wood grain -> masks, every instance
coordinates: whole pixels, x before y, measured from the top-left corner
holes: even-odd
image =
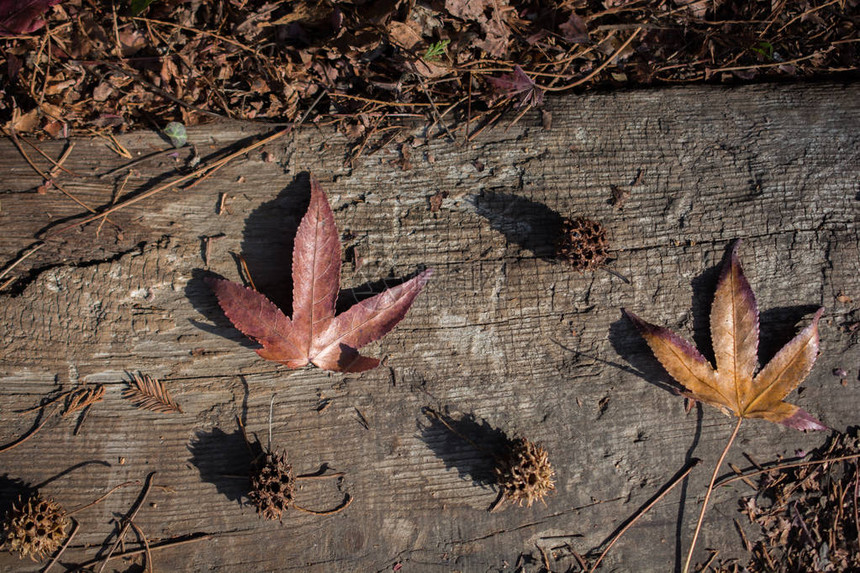
[[[0,456],[0,493],[8,500],[13,477],[35,485],[80,462],[93,461],[46,485],[42,491],[68,508],[91,501],[116,484],[156,471],[156,485],[135,520],[152,541],[199,531],[214,532],[213,539],[153,553],[157,571],[389,571],[399,562],[405,571],[494,571],[520,564],[537,571],[542,546],[558,571],[576,567],[569,548],[584,554],[602,542],[694,455],[706,461],[620,540],[603,563],[608,571],[665,571],[675,568],[689,540],[708,475],[731,430],[733,420],[708,407],[685,414],[683,400],[665,390],[666,375],[620,311],[622,306],[693,339],[710,360],[707,317],[719,262],[732,238],[744,237],[741,259],[762,311],[762,362],[793,336],[818,304],[827,307],[821,326],[822,353],[802,391],[788,398],[836,430],[855,423],[859,398],[857,336],[845,328],[858,317],[860,258],[858,163],[860,152],[860,86],[823,84],[798,86],[704,87],[576,96],[549,100],[553,129],[543,130],[537,113],[483,134],[470,146],[427,138],[423,129],[408,130],[400,143],[343,167],[349,142],[333,130],[309,128],[225,167],[191,190],[167,191],[110,215],[121,227],[89,225],[53,239],[12,271],[20,279],[0,301],[0,442],[8,443],[31,427],[35,414],[15,415],[48,393],[86,383],[107,385],[105,400],[94,405],[76,437],[74,419],[51,420],[34,439]],[[383,367],[360,375],[335,375],[312,369],[292,372],[261,359],[224,317],[202,279],[210,273],[240,280],[233,253],[243,253],[259,289],[288,303],[291,241],[309,198],[307,171],[319,178],[332,203],[345,250],[342,282],[359,298],[369,284],[405,278],[426,265],[436,273],[403,322],[366,355],[386,358]],[[286,450],[298,473],[315,471],[322,463],[347,474],[341,482],[306,482],[297,497],[305,508],[336,507],[346,491],[356,499],[346,511],[328,518],[289,512],[282,523],[263,522],[241,501],[244,484],[226,475],[244,473],[248,460],[234,420],[237,415],[266,442],[269,404],[274,395],[273,448]],[[472,439],[491,441],[498,431],[543,442],[557,471],[557,491],[545,504],[486,513],[497,493],[483,480],[493,460],[421,415],[423,406],[449,410]],[[37,194],[39,182],[9,141],[0,141],[0,168],[6,175],[0,193],[0,261],[12,261],[33,243],[35,234],[82,214],[79,207],[58,193]],[[630,284],[606,272],[578,274],[552,261],[548,220],[557,214],[597,219],[607,227],[616,259],[610,266]],[[815,447],[826,439],[755,421],[745,426],[728,460],[746,468],[745,452],[760,463]],[[68,565],[91,558],[139,493],[129,487],[77,515],[82,528],[60,561]],[[698,546],[720,548],[720,557],[744,556],[732,519],[748,486],[738,483],[717,492]],[[185,414],[159,414],[135,409],[121,398],[127,371],[146,372],[166,383]],[[188,137],[203,157],[260,134],[239,124],[192,128]],[[67,166],[80,174],[98,174],[123,164],[98,140],[77,140]],[[89,205],[106,206],[122,180],[60,176],[66,187]],[[123,192],[141,192],[170,175],[174,159],[137,165]],[[149,132],[119,138],[136,155],[164,148],[165,143]],[[0,570],[36,571],[38,567],[3,553]],[[610,205],[612,186],[630,191],[622,207]],[[204,265],[202,237],[222,236],[211,242],[208,268]],[[836,366],[851,373],[846,387],[830,373]],[[220,193],[229,194],[229,213],[216,214]],[[62,142],[39,142],[46,152],[58,157]],[[412,165],[403,169],[403,148]]]

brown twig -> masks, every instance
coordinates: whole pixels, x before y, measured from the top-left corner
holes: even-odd
[[[268,144],[292,132],[294,128],[304,122],[321,99],[325,92],[321,92],[317,98],[304,115],[297,123],[266,137],[207,166],[202,167],[190,173],[180,177],[116,204],[98,213],[71,224],[49,232],[45,234],[45,238],[52,238],[72,228],[87,224],[100,218],[105,217],[109,214],[134,204],[189,180],[199,178],[212,170],[220,167],[258,148]]]
[[[238,258],[241,269],[248,283],[253,290],[258,291],[253,280],[246,261],[244,257],[240,253],[235,256]]]
[[[115,190],[111,197],[111,205],[115,205],[119,197],[123,192],[128,181],[132,174],[133,173],[129,170],[126,174],[119,188]],[[98,238],[101,230],[106,220],[106,218],[100,221],[96,231],[96,237]]]
[[[257,51],[235,40],[204,30],[199,29],[170,22],[140,17],[132,17],[131,20],[145,22],[147,25],[154,24],[166,26],[191,32],[202,35],[206,35],[235,46],[253,54],[257,56]]]
[[[186,146],[181,148],[170,148],[148,154],[128,162],[121,166],[112,169],[98,176],[100,180],[125,170],[131,170],[135,165],[173,153],[177,153],[183,151],[193,150],[192,146]]]
[[[717,550],[711,550],[711,554],[706,562],[702,566],[699,570],[701,572],[705,572],[713,561],[714,561],[720,552]],[[738,520],[735,520],[736,525]]]
[[[55,407],[48,414],[47,413],[41,423],[35,426],[29,431],[15,441],[0,447],[0,454],[11,450],[25,442],[39,431],[50,419],[57,410]]]
[[[145,572],[148,573],[153,573],[153,568],[151,552],[148,540],[142,529],[135,523],[133,521],[129,521],[131,526],[139,536],[144,546],[145,554],[145,561],[146,565]]]
[[[663,490],[649,503],[634,514],[622,527],[608,543],[589,571],[589,573],[594,573],[603,559],[608,553],[614,544],[645,514],[671,491],[676,485],[684,480],[688,475],[701,461],[693,457],[668,485],[664,486]]]
[[[452,134],[439,111],[426,86],[424,79],[418,71],[414,64],[410,62],[410,65],[419,83],[419,87],[429,102],[434,116],[434,123],[439,123],[442,127],[451,142],[456,141],[456,139]]]
[[[148,473],[142,490],[138,498],[124,519],[124,523],[119,532],[116,540],[111,548],[105,557],[101,558],[102,564],[98,571],[100,573],[104,570],[112,555],[124,537],[131,523],[144,503],[147,496],[152,487],[154,479],[155,471]]]
[[[150,551],[153,551],[177,546],[212,538],[213,535],[209,533],[197,533],[177,538],[156,544],[150,545]],[[73,571],[82,571],[105,560],[111,560],[134,556],[146,552],[146,548],[139,548],[115,553],[111,556],[107,558],[96,558],[81,564],[76,567]]]
[[[114,487],[106,493],[92,502],[83,505],[68,511],[66,515],[70,516],[74,514],[96,505],[108,497],[117,490],[121,488],[133,485],[140,485],[140,480],[133,480],[124,482]]]
[[[685,564],[681,573],[688,573],[693,556],[696,544],[711,495],[714,489],[714,484],[720,468],[727,454],[737,435],[743,419],[742,417],[738,417],[737,423],[713,471],[710,481],[702,506]]]
[[[20,140],[32,148],[44,158],[52,164],[52,171],[59,169],[74,177],[86,177],[86,176],[75,172],[63,166],[63,164],[70,155],[74,147],[74,143],[70,142],[63,152],[58,160],[55,160],[40,148],[31,142],[26,138]]]
[[[720,481],[714,487],[721,487],[737,481],[763,474],[790,468],[824,464],[828,463],[860,458],[860,453],[832,458],[800,462],[794,462],[777,465],[764,469],[728,478]]]
[[[56,182],[55,179],[43,171],[32,161],[24,150],[13,128],[8,130],[4,127],[0,126],[0,128],[12,141],[25,160],[31,167],[44,181],[49,182],[57,189],[80,206],[95,214],[97,212],[89,206]],[[118,227],[113,221],[108,220],[108,222]]]
[[[331,510],[320,511],[307,509],[297,505],[293,503],[293,507],[298,510],[306,513],[314,515],[323,516],[333,515],[339,513],[344,510],[351,505],[353,498],[347,493],[345,500],[341,504],[341,505]]]
[[[45,567],[42,569],[40,573],[47,573],[58,560],[70,544],[72,540],[80,528],[80,524],[75,520],[71,518],[72,524],[72,529],[59,551],[55,554]]]
[[[733,71],[739,71],[777,67],[791,65],[814,58],[822,56],[833,49],[832,46],[828,48],[809,55],[786,61],[752,65],[727,67],[712,69],[707,69],[703,76],[707,78],[717,73]]]
[[[346,475],[345,472],[336,472],[331,474],[321,474],[317,473],[313,474],[303,474],[295,477],[294,480],[319,480],[343,477]]]
[[[601,72],[615,60],[630,44],[638,35],[642,31],[642,27],[637,27],[628,39],[605,61],[586,76],[569,84],[562,86],[543,86],[537,85],[537,87],[545,91],[565,91],[586,83]]]
[[[13,262],[4,268],[2,272],[0,272],[0,280],[13,269],[27,258],[45,246],[45,242],[38,241],[31,246],[30,249],[20,256]]]

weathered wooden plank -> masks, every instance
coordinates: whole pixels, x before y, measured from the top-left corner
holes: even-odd
[[[347,141],[333,131],[309,129],[228,166],[190,191],[168,191],[112,215],[123,231],[92,225],[51,240],[17,269],[29,278],[0,304],[3,330],[0,370],[1,441],[7,442],[29,429],[33,417],[13,414],[49,392],[83,382],[107,384],[107,399],[93,407],[78,437],[71,435],[75,420],[57,420],[24,445],[0,456],[0,471],[34,484],[84,460],[100,460],[47,485],[43,491],[70,508],[95,498],[111,486],[157,469],[156,481],[173,491],[154,490],[136,521],[152,539],[198,531],[218,532],[217,538],[154,555],[161,570],[389,570],[397,561],[415,571],[494,571],[555,546],[558,570],[574,565],[565,543],[582,554],[602,541],[694,455],[705,460],[683,492],[673,492],[615,547],[606,564],[620,571],[667,571],[687,546],[709,471],[731,430],[732,421],[709,408],[684,415],[683,402],[657,385],[665,376],[619,311],[624,306],[708,344],[707,313],[717,264],[731,238],[745,237],[741,255],[762,309],[763,359],[789,338],[812,305],[826,305],[820,361],[795,401],[837,430],[855,422],[859,399],[857,335],[843,328],[857,317],[860,240],[857,176],[860,100],[856,84],[682,89],[567,97],[549,102],[554,127],[544,131],[535,115],[484,135],[470,146],[426,139],[418,128],[403,143],[412,166],[404,170],[402,150],[384,150],[344,168]],[[343,280],[346,287],[408,275],[424,264],[438,271],[405,320],[367,354],[388,357],[385,367],[360,375],[332,375],[316,370],[291,371],[260,360],[222,315],[201,279],[210,270],[235,280],[239,275],[231,253],[244,253],[261,290],[288,296],[289,248],[308,195],[304,171],[312,171],[327,189],[346,245]],[[474,416],[496,429],[545,443],[556,471],[558,491],[543,505],[486,513],[496,494],[492,488],[471,483],[491,462],[468,444],[432,425],[420,411],[425,405]],[[272,395],[274,445],[287,450],[298,472],[313,471],[323,462],[347,474],[342,483],[313,484],[298,494],[306,507],[331,508],[348,492],[356,499],[347,511],[328,518],[290,512],[282,524],[263,522],[238,502],[243,488],[231,477],[248,463],[233,420],[240,414],[264,440]],[[0,256],[9,261],[33,242],[33,234],[82,210],[53,190],[44,196],[9,141],[0,142],[0,167],[6,175],[0,206]],[[566,216],[587,215],[606,224],[617,258],[611,268],[630,279],[630,285],[606,272],[579,274],[547,259],[546,206]],[[755,420],[747,424],[729,461],[746,467],[743,451],[761,462],[821,444],[823,435],[805,435]],[[110,520],[130,506],[137,492],[130,488],[78,516],[83,527],[67,554],[69,562],[90,556],[111,531]],[[186,413],[162,415],[135,410],[121,397],[125,370],[141,370],[164,380]],[[699,547],[720,547],[723,556],[743,555],[732,519],[745,485],[718,492]],[[121,164],[98,140],[78,141],[67,166],[90,175]],[[193,129],[191,139],[203,156],[255,132],[229,125]],[[109,203],[117,180],[59,178],[70,191],[93,207]],[[140,166],[124,189],[137,189],[170,169],[173,159]],[[137,155],[164,145],[150,133],[123,135],[121,143]],[[211,247],[209,269],[201,258],[201,236],[222,235]],[[621,208],[608,204],[613,185],[631,192]],[[0,569],[33,570],[4,553]],[[216,215],[219,193],[228,193],[230,214]],[[852,374],[845,388],[830,372],[837,366]],[[438,192],[448,193],[436,211],[428,200]],[[56,157],[60,143],[40,144]]]

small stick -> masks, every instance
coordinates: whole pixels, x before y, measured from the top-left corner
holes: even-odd
[[[170,22],[140,17],[132,17],[131,20],[142,21],[148,24],[150,23],[160,25],[167,26],[203,35],[206,35],[217,39],[240,48],[257,56],[257,51],[239,42],[217,34],[203,30]]]
[[[353,499],[348,493],[343,503],[338,507],[331,510],[321,511],[312,510],[304,508],[294,504],[291,506],[300,511],[314,515],[323,516],[333,515],[339,513],[347,508],[351,505]]]
[[[816,542],[809,530],[804,520],[797,507],[797,501],[794,501],[791,506],[795,518],[800,524],[803,532],[810,547],[816,547]]]
[[[711,554],[709,558],[705,563],[698,571],[702,572],[706,571],[711,564],[715,559],[719,553],[719,551],[717,550],[712,550]],[[734,521],[737,523],[737,520]]]
[[[20,140],[29,146],[42,156],[53,165],[52,170],[53,171],[57,169],[61,170],[74,177],[86,177],[86,176],[70,170],[62,165],[66,159],[67,159],[75,145],[73,142],[68,145],[58,160],[55,160],[46,153],[40,148],[31,142],[26,138]]]
[[[472,93],[472,72],[468,70],[467,74],[468,90],[467,115],[466,122],[464,133],[464,144],[468,143],[468,138],[470,127],[471,115]]]
[[[336,478],[346,476],[345,472],[338,472],[330,474],[305,474],[297,476],[293,479],[297,480],[318,480]]]
[[[764,64],[728,67],[712,69],[708,69],[704,75],[706,78],[718,73],[732,71],[740,71],[752,69],[759,69],[783,66],[795,64],[803,61],[822,56],[830,52],[833,48],[832,46],[826,49],[821,50],[809,55],[791,60]],[[690,78],[694,80],[699,78]]]
[[[123,192],[128,181],[132,174],[130,169],[126,174],[118,190],[113,193],[111,199],[111,205],[115,205],[119,197]],[[100,221],[96,231],[96,237],[99,237],[100,232],[106,219],[106,218]]]
[[[370,103],[379,104],[384,106],[401,107],[431,107],[431,103],[412,102],[414,103],[404,102],[389,102],[381,100],[377,100],[363,97],[333,92],[329,94],[332,97],[336,97],[365,102]]]
[[[208,268],[210,261],[211,247],[211,243],[216,240],[224,237],[224,233],[216,235],[203,237],[203,259],[204,265]]]
[[[133,485],[140,485],[140,480],[135,480],[131,481],[127,481],[116,486],[94,501],[83,505],[67,512],[66,516],[70,516],[81,511],[98,504],[108,497],[117,490],[121,488]]]
[[[49,562],[41,571],[41,573],[47,573],[51,568],[59,559],[69,545],[80,528],[80,524],[76,520],[72,519],[73,527],[67,538],[60,549],[52,558]]]
[[[132,521],[130,524],[135,531],[141,539],[144,545],[145,554],[146,568],[145,569],[146,573],[152,573],[153,571],[152,559],[150,547],[146,536],[140,527]]]
[[[551,573],[552,570],[550,564],[548,557],[546,553],[542,547],[535,542],[535,546],[539,551],[542,557],[543,563],[546,571]]]
[[[297,123],[266,137],[242,149],[228,155],[210,165],[202,167],[190,173],[158,186],[138,195],[133,196],[102,211],[60,228],[46,233],[45,237],[54,237],[72,228],[84,225],[143,200],[163,191],[190,180],[201,177],[213,169],[218,168],[233,160],[282,137],[292,132],[295,127],[302,124],[309,116],[316,105],[322,98],[325,92],[321,92],[317,98],[304,115]]]
[[[625,532],[631,527],[646,513],[673,489],[679,483],[684,480],[700,461],[700,460],[693,457],[669,485],[664,487],[663,491],[658,494],[654,499],[630,518],[627,522],[609,542],[594,564],[589,571],[589,573],[594,573],[603,559],[612,547]]]
[[[218,205],[216,211],[216,215],[223,215],[226,211],[229,215],[229,211],[226,205],[228,196],[225,192],[219,193],[219,198]]]
[[[369,424],[365,417],[360,410],[356,407],[355,406],[355,411],[358,417],[358,420],[361,425],[367,430],[369,429]]]
[[[31,488],[33,490],[41,490],[49,484],[71,473],[76,470],[86,466],[95,464],[110,468],[111,464],[102,460],[89,460],[87,461],[83,461],[71,466],[39,483]]]
[[[747,485],[756,491],[757,487],[752,481],[745,477],[742,481]],[[733,464],[729,463],[729,467],[739,476],[743,476],[742,471]]]
[[[493,513],[501,507],[505,500],[505,493],[503,489],[499,489],[497,497],[488,509],[488,513]]]
[[[213,534],[207,533],[198,533],[180,538],[175,538],[162,543],[151,545],[150,550],[152,551],[181,545],[211,538]],[[119,559],[145,553],[146,548],[139,548],[116,553],[106,559],[108,560]],[[97,564],[106,558],[95,558],[76,567],[73,571],[83,571],[89,567]]]
[[[0,280],[6,275],[13,269],[27,258],[45,246],[46,243],[40,241],[35,243],[34,243],[32,247],[5,268],[0,274]]]
[[[144,485],[140,495],[128,514],[124,519],[124,524],[120,530],[116,540],[106,556],[102,560],[102,564],[98,571],[100,573],[104,570],[112,555],[123,539],[132,521],[142,506],[153,484],[154,475],[157,473],[154,471],[148,474]]]
[[[0,453],[8,451],[22,444],[39,431],[50,419],[52,415],[56,412],[56,408],[45,415],[43,421],[15,441],[0,447]]]
[[[600,267],[600,268],[611,275],[615,276],[621,280],[626,284],[630,284],[630,280],[628,278],[614,270],[604,266]]]
[[[855,531],[860,533],[860,518],[858,518],[858,500],[860,500],[860,467],[855,461],[855,476],[854,499],[854,511]],[[860,534],[858,534],[858,546],[860,546]]]
[[[643,29],[640,25],[630,36],[610,57],[586,76],[569,84],[562,86],[536,86],[545,91],[562,91],[570,89],[586,83],[597,75],[610,65],[615,58],[622,53]]]
[[[570,550],[571,554],[577,562],[583,572],[587,571],[588,568],[585,560],[579,553],[574,550],[568,545],[568,549]]]
[[[683,573],[688,573],[693,556],[696,544],[704,518],[709,500],[714,488],[715,481],[720,468],[726,456],[738,433],[743,418],[739,417],[736,425],[714,469],[703,503],[687,557],[685,564],[682,570]]]
[[[273,394],[270,403],[268,425],[268,438],[267,449],[271,452],[272,436],[272,429],[273,411],[273,407],[276,394]]]
[[[245,259],[241,254],[235,256],[237,256],[239,260],[241,268],[250,286],[253,290],[258,291],[255,285]]]
[[[8,130],[0,125],[0,129],[10,138],[25,160],[31,167],[44,181],[49,182],[57,189],[80,206],[95,214],[97,212],[56,182],[51,176],[47,174],[34,164],[24,150],[17,135],[14,130]],[[113,221],[108,220],[109,223],[116,225]]]
[[[103,179],[120,172],[132,169],[134,166],[146,161],[170,154],[193,149],[190,145],[182,148],[169,148],[164,150],[151,153],[129,162],[123,165],[110,170],[98,176],[101,179]]]
[[[410,62],[410,66],[411,66],[415,75],[418,80],[420,89],[431,104],[431,108],[436,121],[441,125],[446,134],[452,142],[456,140],[445,122],[430,94],[426,87],[423,77],[418,72],[414,64]]]
[[[860,454],[854,454],[833,458],[801,462],[795,462],[772,466],[772,467],[728,478],[717,483],[714,487],[719,487],[727,485],[730,483],[763,474],[784,469],[823,464],[860,458]]]

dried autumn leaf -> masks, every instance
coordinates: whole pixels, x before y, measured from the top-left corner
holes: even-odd
[[[532,107],[540,105],[543,101],[543,91],[523,70],[519,65],[515,65],[512,74],[504,74],[498,78],[492,77],[487,77],[487,81],[500,92],[510,97],[517,97],[519,100],[517,107],[521,109],[525,107]]]
[[[128,388],[123,391],[123,398],[129,399],[134,406],[159,413],[175,412],[183,413],[182,409],[172,398],[161,381],[157,380],[146,374],[131,374]]]
[[[261,293],[230,281],[221,279],[207,279],[225,314],[239,330],[262,345],[256,352],[263,358],[282,363],[291,368],[300,368],[311,363],[327,371],[358,372],[378,367],[379,360],[361,356],[357,349],[382,337],[401,321],[432,273],[430,268],[401,284],[360,302],[335,317],[335,306],[340,285],[341,247],[333,214],[325,194],[316,180],[312,177],[310,205],[298,228],[294,245],[292,271],[293,283],[293,315],[289,318],[273,303]]]
[[[740,418],[761,418],[801,430],[825,430],[825,426],[805,411],[783,400],[810,372],[817,357],[819,346],[818,323],[824,309],[816,311],[811,323],[782,348],[759,372],[755,374],[759,341],[759,313],[754,294],[742,270],[737,254],[739,241],[736,241],[720,272],[710,318],[712,340],[716,363],[716,370],[694,346],[666,328],[653,325],[625,310],[625,314],[637,328],[667,372],[687,390],[691,397],[722,409],[728,409]]]
[[[62,1],[60,0],[0,0],[0,36],[9,35],[29,34],[38,30],[45,25],[44,15],[48,9]]]

